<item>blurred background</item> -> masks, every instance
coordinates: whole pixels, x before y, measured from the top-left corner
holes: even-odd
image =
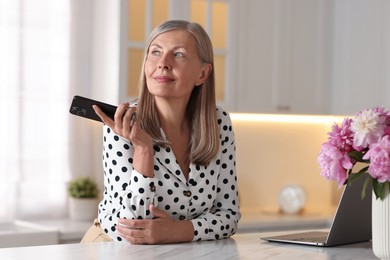
[[[101,146],[101,124],[70,115],[69,108],[73,95],[81,95],[113,104],[132,99],[137,95],[138,81],[146,37],[156,25],[168,19],[188,19],[199,23],[205,27],[213,42],[215,53],[218,103],[231,112],[295,114],[347,115],[372,105],[388,105],[390,101],[390,1],[383,0],[136,0],[0,0],[0,198],[3,203],[0,209],[0,220],[5,221],[17,218],[59,218],[68,216],[66,184],[75,176],[92,176],[102,187]]]

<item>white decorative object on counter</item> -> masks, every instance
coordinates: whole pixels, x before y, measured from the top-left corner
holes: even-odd
[[[76,198],[70,197],[69,200],[69,215],[70,219],[75,220],[83,221],[84,220],[92,220],[97,217],[98,207],[99,200],[96,198]]]
[[[300,213],[303,209],[305,205],[306,201],[306,195],[302,187],[301,187],[297,185],[290,185],[283,187],[280,192],[278,198],[278,203],[282,213],[289,214],[296,214]]]
[[[390,259],[390,204],[389,185],[384,185],[385,192],[384,199],[376,198],[375,194],[373,194],[372,199],[372,245],[373,251],[376,256],[381,259]]]

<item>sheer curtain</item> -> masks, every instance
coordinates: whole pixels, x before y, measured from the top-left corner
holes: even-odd
[[[89,94],[90,60],[89,46],[90,42],[91,10],[92,0],[75,1],[65,0],[0,0],[0,155],[0,198],[2,206],[0,208],[0,221],[18,218],[63,217],[67,215],[67,203],[66,184],[73,175],[90,174],[91,155],[87,152],[92,142],[88,135],[90,126],[73,121],[68,112],[71,98],[75,91],[79,94]]]

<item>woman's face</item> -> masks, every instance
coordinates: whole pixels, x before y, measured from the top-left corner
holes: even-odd
[[[194,87],[202,84],[206,81],[211,69],[211,64],[201,64],[196,48],[196,42],[194,36],[185,30],[172,30],[159,35],[151,42],[145,64],[145,73],[148,90],[157,97],[172,99],[173,98],[177,99],[183,98],[188,100]]]

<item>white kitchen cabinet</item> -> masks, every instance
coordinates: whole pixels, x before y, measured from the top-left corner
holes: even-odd
[[[332,17],[332,2],[324,0],[268,1],[247,0],[241,2],[240,14],[241,20],[239,27],[238,83],[237,88],[237,111],[243,112],[288,113],[323,114],[328,112],[331,86],[331,50],[332,37],[331,33]]]
[[[225,69],[215,68],[218,76],[221,72],[224,79],[217,82],[217,88],[224,80],[222,98],[218,98],[218,103],[230,111],[241,112],[324,114],[328,112],[331,83],[330,71],[331,45],[331,22],[332,2],[325,0],[297,0],[293,1],[275,0],[260,1],[256,0],[236,1],[221,1],[229,3],[227,25],[229,31],[227,48],[223,50],[215,49],[216,56],[225,56]],[[183,10],[179,15],[189,18],[188,10],[194,1],[179,1],[188,5],[177,6],[175,1],[166,1],[172,6],[170,17],[175,18],[176,10]],[[138,72],[130,67],[129,73],[122,75],[122,96],[127,96],[127,85],[131,78],[137,80]],[[210,5],[219,1],[198,1],[197,3],[206,3]],[[125,48],[137,46],[127,43]],[[134,81],[131,85],[136,85]]]
[[[334,77],[333,84],[332,107],[332,113],[343,114],[352,114],[365,108],[376,106],[384,106],[390,109],[390,1],[384,0],[376,0],[372,1],[360,0],[344,0],[342,1],[335,1],[334,52],[333,73]]]
[[[223,92],[219,103],[232,112],[280,113],[303,114],[351,114],[366,107],[390,105],[390,0],[256,0],[222,0],[228,4],[227,47],[223,50],[217,50],[217,54],[225,56],[225,67],[221,75],[221,70],[216,70],[221,76],[220,84]],[[170,0],[170,17],[189,19],[191,2],[207,2],[209,7],[213,1],[193,1]],[[128,68],[121,61],[120,72],[120,86],[119,97],[127,98]],[[123,61],[127,59],[126,48],[120,56]]]
[[[236,108],[241,112],[292,113],[317,114],[331,114],[350,115],[367,107],[380,106],[390,107],[390,1],[384,0],[324,0],[264,1],[249,0],[240,2],[239,40],[237,97]]]

